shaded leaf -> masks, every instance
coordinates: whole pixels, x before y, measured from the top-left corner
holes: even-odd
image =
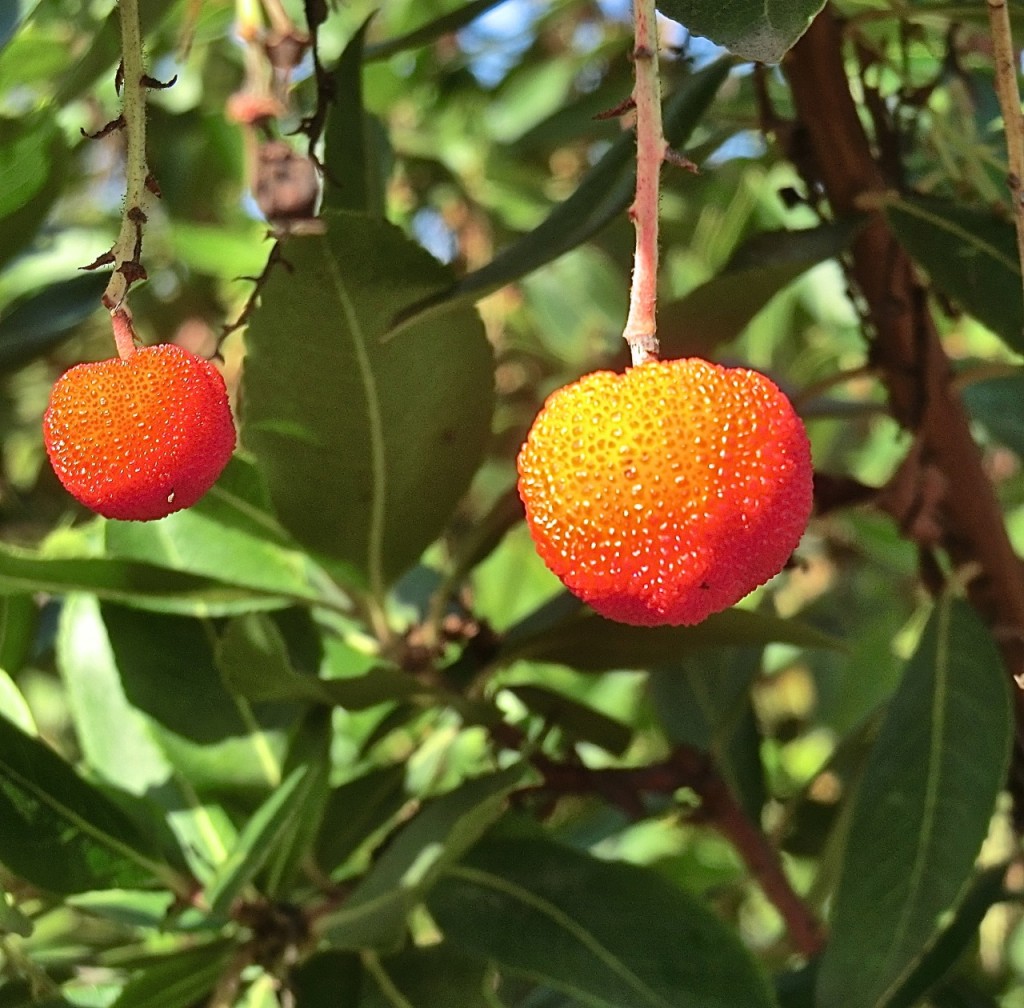
[[[107,796],[74,773],[73,769],[46,744],[23,733],[5,718],[0,718],[0,820],[4,825],[0,837],[0,861],[11,871],[46,891],[66,893],[113,887],[132,887],[152,882],[156,878],[170,880],[172,873],[161,863],[152,843]]]
[[[220,973],[226,968],[232,945],[227,941],[215,941],[196,947],[190,947],[162,957],[148,964],[131,978],[120,995],[113,1003],[112,1008],[186,1008],[205,998],[215,985]]]
[[[911,256],[925,268],[935,286],[1005,341],[1013,349],[1024,352],[1024,306],[1021,295],[1021,274],[1013,225],[1007,220],[964,204],[945,201],[934,197],[908,196],[885,200],[884,209],[891,227]]]
[[[510,629],[503,641],[496,660],[502,664],[521,659],[559,663],[584,671],[601,671],[615,669],[646,668],[672,661],[702,648],[732,645],[756,645],[778,642],[807,647],[837,648],[838,642],[809,626],[793,621],[748,610],[734,608],[710,616],[703,622],[693,627],[633,627],[608,620],[567,600],[568,615],[562,617],[553,609],[554,620],[546,624],[531,617]],[[556,596],[557,605],[560,609],[562,596]]]
[[[833,907],[830,942],[822,959],[818,985],[819,1008],[858,1008],[886,1004],[916,968],[935,938],[938,919],[959,903],[1005,779],[1011,733],[1010,699],[1000,656],[988,632],[964,601],[946,599],[937,605],[882,724],[856,794],[842,874]]]
[[[384,990],[380,982],[372,986],[367,982],[368,993],[360,1003],[360,1008],[394,1008],[393,990],[398,991],[408,1004],[423,1008],[495,1008],[495,1001],[484,993],[490,979],[486,962],[452,947],[451,943],[443,942],[425,947],[411,947],[387,958],[371,960],[367,972],[372,979],[380,978],[389,990]]]
[[[489,436],[493,398],[492,357],[478,317],[471,308],[456,309],[406,332],[401,339],[383,342],[385,318],[402,305],[446,285],[447,271],[391,224],[358,214],[326,214],[327,235],[290,239],[281,250],[290,267],[272,269],[247,332],[243,437],[260,461],[282,524],[304,545],[328,557],[349,563],[364,574],[375,595],[413,563],[440,531],[473,474]],[[322,335],[297,346],[278,337],[282,328]]]
[[[48,352],[61,342],[69,333],[100,307],[100,297],[109,279],[109,273],[82,273],[70,279],[56,282],[30,294],[14,303],[0,319],[0,370],[12,370]]]
[[[768,1008],[774,1003],[764,980],[734,933],[699,903],[656,872],[633,865],[602,861],[543,838],[485,839],[441,879],[427,899],[428,908],[453,946],[496,961],[501,967],[525,975],[572,995],[579,1003],[596,1008],[738,1008]]]
[[[391,822],[409,799],[404,786],[405,768],[399,764],[370,771],[333,789],[328,797],[315,850],[317,863],[328,876],[344,866],[354,852]]]
[[[29,593],[21,594],[0,594],[0,668],[12,674],[18,673],[27,661],[35,644],[36,635],[40,620],[40,608],[35,598]]]
[[[712,5],[700,0],[659,0],[657,7],[662,14],[682,24],[693,33],[704,36],[745,59],[776,64],[805,32],[813,18],[824,5],[823,0],[731,0],[729,4]]]
[[[53,557],[0,543],[0,594],[39,592],[61,595],[76,591],[89,592],[102,599],[159,612],[217,615],[262,608],[276,608],[287,604],[287,600],[238,586],[220,584],[215,580],[138,562],[114,559]]]
[[[355,949],[369,947],[393,951],[401,942],[408,913],[430,888],[442,872],[461,857],[503,813],[509,793],[524,779],[524,768],[517,766],[507,770],[469,780],[452,791],[428,801],[413,819],[400,830],[349,897],[344,906],[323,922],[323,933],[334,947]]]
[[[620,755],[626,750],[633,736],[633,729],[589,706],[555,691],[531,684],[523,684],[504,687],[513,694],[532,712],[544,718],[547,723],[557,726],[574,741],[584,741],[597,745],[614,754]]]
[[[1024,400],[1024,372],[970,383],[962,391],[963,401],[972,418],[984,426],[991,436],[1019,455],[1024,456],[1024,413],[1019,406]]]
[[[665,302],[658,309],[659,337],[667,356],[672,356],[673,343],[686,341],[696,332],[701,334],[701,347],[707,350],[735,338],[772,298],[810,268],[837,255],[846,247],[859,225],[858,221],[839,221],[804,230],[767,232],[756,235],[737,250],[727,265],[715,276],[678,300]]]
[[[289,986],[295,997],[295,1008],[341,1008],[341,1006],[358,1005],[363,981],[363,972],[360,958],[356,953],[331,950],[319,953],[309,958],[289,974]]]

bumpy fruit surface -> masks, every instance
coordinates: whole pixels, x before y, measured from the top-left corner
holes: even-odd
[[[64,487],[85,506],[105,517],[132,520],[155,520],[194,504],[210,489],[231,456],[235,443],[235,432],[223,378],[210,362],[170,343],[138,349],[125,360],[119,358],[74,366],[55,383],[43,421],[44,439],[53,468]]]
[[[809,445],[804,427],[784,394],[764,375],[745,369],[720,367],[696,358],[646,363],[622,373],[596,372],[552,393],[536,419],[518,457],[519,485],[529,528],[541,558],[570,590],[608,618],[635,625],[693,625],[739,600],[782,570],[805,529],[812,506],[812,472]]]

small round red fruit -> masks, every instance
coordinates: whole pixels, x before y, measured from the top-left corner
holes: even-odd
[[[799,542],[811,513],[813,477],[808,439],[802,423],[786,396],[764,375],[747,369],[722,367],[699,359],[648,362],[623,373],[594,372],[552,393],[536,419],[518,457],[519,490],[525,506],[527,523],[541,558],[570,590],[608,618],[635,625],[692,625],[732,605],[780,571]]]
[[[125,359],[117,358],[74,366],[55,383],[43,421],[44,442],[54,471],[65,488],[86,507],[110,519],[155,520],[195,504],[214,484],[233,452],[236,436],[223,378],[211,363],[174,344],[161,344],[132,351]]]

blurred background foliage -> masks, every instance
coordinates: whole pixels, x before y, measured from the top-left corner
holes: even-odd
[[[225,112],[269,66],[240,43],[238,25],[263,18],[244,0],[140,0],[149,68],[173,87],[150,93],[148,155],[163,197],[151,204],[143,254],[149,281],[132,289],[131,307],[142,336],[220,355],[242,429],[242,448],[215,489],[192,511],[134,527],[79,512],[47,466],[39,425],[51,383],[70,364],[112,355],[102,270],[82,271],[112,244],[122,207],[121,137],[85,138],[117,115],[118,19],[111,0],[12,0],[0,16],[0,1006],[524,1006],[1024,1006],[1020,860],[1004,795],[1011,703],[991,637],[962,601],[930,592],[917,547],[884,511],[861,504],[820,508],[790,569],[731,611],[689,630],[619,628],[580,611],[535,555],[513,492],[515,452],[547,392],[589,370],[626,365],[622,340],[633,249],[629,119],[594,116],[620,105],[632,89],[630,9],[621,0],[394,0],[330,4],[317,31],[317,58],[335,86],[320,142],[328,233],[284,238],[281,264],[264,271],[275,244],[255,191],[259,133]],[[871,493],[890,479],[910,447],[872,373],[865,312],[843,269],[858,222],[831,218],[790,158],[791,93],[779,67],[750,65],[667,18],[661,21],[667,130],[700,171],[664,170],[660,332],[665,356],[699,355],[766,370],[790,393],[807,422],[817,470]],[[1005,209],[1006,165],[983,4],[842,0],[849,72],[865,123],[879,102],[899,132],[901,188],[885,212],[922,272],[1014,545],[1024,549],[1020,270]],[[271,127],[303,155],[298,129],[323,98],[307,51]],[[834,939],[822,958],[795,939],[779,883],[787,878],[809,920],[829,918]],[[708,779],[723,781],[733,804],[714,806]],[[307,9],[287,2],[282,11],[301,31]]]

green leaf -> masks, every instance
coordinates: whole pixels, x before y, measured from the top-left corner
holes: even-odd
[[[674,743],[692,746],[713,756],[716,767],[753,821],[760,821],[766,793],[760,749],[762,741],[750,694],[750,686],[761,671],[762,648],[758,647],[722,647],[696,651],[652,670],[650,681],[652,696],[669,740]]]
[[[818,985],[819,1008],[866,1008],[886,1004],[915,969],[935,938],[939,919],[959,904],[1005,779],[1011,735],[1010,699],[1001,659],[989,633],[963,601],[947,599],[937,605],[882,724],[857,791],[839,887],[835,897],[831,923],[831,939],[822,959]]]
[[[912,257],[924,267],[936,287],[1006,342],[1008,346],[1019,352],[1024,351],[1024,306],[1021,295],[1021,273],[1013,224],[1007,220],[964,204],[945,201],[934,197],[908,196],[885,200],[884,209],[892,230]]]
[[[0,319],[0,371],[13,370],[48,352],[61,342],[68,334],[101,307],[99,300],[110,274],[104,273],[86,273],[48,285],[16,301]]]
[[[323,922],[323,933],[332,946],[344,949],[373,948],[392,951],[401,943],[407,916],[444,870],[460,858],[503,813],[509,793],[524,780],[524,767],[516,766],[500,772],[470,780],[450,792],[426,802],[418,814],[397,833],[368,873],[352,892],[343,907]]]
[[[493,398],[492,357],[478,317],[470,308],[460,308],[408,330],[399,340],[383,341],[385,320],[402,305],[446,285],[447,271],[391,224],[354,213],[326,214],[327,235],[289,239],[280,250],[289,267],[272,269],[248,329],[244,385],[244,440],[259,459],[282,523],[304,546],[361,570],[376,595],[413,563],[440,532],[475,471],[489,437]],[[299,344],[279,338],[285,329],[305,334]]]
[[[983,425],[991,436],[1019,455],[1024,456],[1024,413],[1019,406],[1024,400],[1024,371],[1011,375],[1007,375],[967,384],[962,393],[964,404],[974,420]]]
[[[628,864],[602,861],[543,838],[484,839],[459,865],[448,871],[426,899],[429,910],[451,944],[567,993],[587,1008],[760,1008],[774,1004],[764,980],[734,933],[694,899],[652,870]]]
[[[287,600],[246,588],[221,584],[215,580],[138,562],[115,559],[50,556],[0,543],[0,595],[34,592],[62,595],[77,591],[90,592],[102,599],[160,612],[216,616],[262,608],[276,608],[287,604]]]
[[[206,999],[221,973],[227,968],[232,947],[229,941],[215,941],[196,947],[189,947],[162,957],[146,966],[131,978],[111,1008],[186,1008]]]
[[[6,671],[0,666],[0,715],[12,723],[27,735],[34,736],[38,734],[32,713],[23,695]]]
[[[212,917],[223,917],[235,899],[268,861],[291,824],[299,815],[299,811],[308,796],[307,780],[310,770],[306,767],[296,767],[248,819],[227,859],[219,865],[212,881],[208,886],[206,895]]]
[[[2,884],[0,884],[0,940],[6,934],[14,934],[24,937],[31,936],[33,929],[33,924],[30,918],[24,915],[12,901]]]
[[[404,786],[405,770],[400,764],[372,770],[333,789],[328,798],[315,848],[317,865],[329,876],[345,866],[350,857],[364,844],[390,824],[409,799]]]
[[[451,943],[443,942],[432,946],[408,948],[388,958],[367,957],[367,974],[377,983],[370,987],[359,1008],[395,1008],[395,992],[408,1004],[423,1008],[495,1008],[496,1001],[484,992],[492,980],[486,962],[452,947]]]
[[[386,59],[395,54],[414,48],[421,48],[444,36],[454,33],[471,22],[491,8],[496,6],[503,0],[471,0],[461,6],[422,25],[408,33],[367,47],[365,57],[366,61]]]
[[[46,744],[23,733],[8,720],[0,717],[0,820],[4,825],[0,835],[0,861],[11,871],[47,892],[68,893],[114,887],[133,887],[153,882],[154,878],[169,879],[172,873],[160,861],[153,845],[106,795],[75,774],[71,767]]]
[[[296,671],[291,665],[279,630],[266,614],[252,613],[235,619],[228,626],[219,642],[217,660],[228,688],[237,695],[255,702],[289,701],[339,706],[349,710],[361,710],[384,703],[416,696],[433,696],[435,692],[410,675],[390,666],[382,665],[365,674],[349,678],[327,679]]]
[[[811,627],[797,622],[748,610],[734,608],[710,616],[700,624],[690,627],[632,627],[606,619],[559,595],[551,604],[554,618],[549,622],[532,614],[506,634],[495,661],[502,664],[521,659],[564,664],[582,671],[602,671],[616,669],[642,669],[663,664],[703,648],[733,645],[756,645],[778,642],[804,647],[833,648],[838,646],[836,641]]]
[[[610,222],[625,212],[635,192],[635,142],[632,133],[623,133],[587,174],[572,195],[558,205],[538,227],[498,253],[490,263],[468,274],[449,288],[432,294],[392,314],[396,330],[403,330],[420,316],[440,310],[452,304],[475,301],[542,266],[587,241]],[[728,73],[731,62],[720,60],[686,78],[666,101],[664,112],[664,130],[669,143],[678,148],[684,144],[707,110]]]
[[[585,741],[599,746],[616,755],[623,755],[633,736],[633,728],[602,713],[589,706],[555,691],[531,684],[521,684],[504,687],[515,696],[532,712],[544,718],[545,722],[559,727],[572,741]]]
[[[199,620],[134,611],[105,603],[101,611],[127,702],[147,716],[150,729],[167,760],[185,776],[197,794],[243,793],[262,800],[268,790],[279,785],[287,733],[298,715],[298,708],[290,704],[262,704],[257,707],[227,691],[221,680],[214,658],[214,643],[209,626]]]
[[[309,958],[289,974],[289,986],[295,997],[295,1008],[336,1008],[359,1005],[363,974],[360,958],[356,953],[331,950],[319,953]]]
[[[60,191],[69,160],[68,150],[61,130],[53,116],[41,114],[19,120],[0,120],[0,240],[0,267],[32,241]]]
[[[366,19],[349,41],[331,73],[332,92],[324,130],[324,186],[323,205],[325,210],[346,210],[383,217],[383,182],[380,160],[374,147],[374,142],[379,133],[379,124],[364,111],[362,80],[365,37],[373,16]]]
[[[40,620],[40,607],[35,598],[29,593],[0,595],[0,668],[12,674],[18,673],[26,663],[33,649]]]
[[[166,781],[171,772],[170,766],[153,739],[144,718],[129,703],[125,695],[116,660],[103,620],[98,599],[94,596],[76,593],[68,597],[61,611],[57,640],[57,661],[67,692],[67,700],[82,751],[88,765],[106,781],[128,792],[140,795]],[[117,725],[117,731],[111,731],[111,725]]]
[[[736,251],[727,265],[715,276],[680,299],[660,304],[658,312],[659,337],[667,356],[673,356],[673,344],[691,339],[693,333],[700,333],[701,347],[706,350],[734,339],[773,297],[810,268],[839,254],[848,244],[859,225],[858,221],[828,222],[806,230],[766,232],[756,235]]]
[[[798,40],[824,5],[823,0],[732,0],[727,4],[710,4],[703,0],[658,0],[657,8],[661,13],[685,26],[689,31],[707,38],[745,59],[767,63],[777,63]]]

